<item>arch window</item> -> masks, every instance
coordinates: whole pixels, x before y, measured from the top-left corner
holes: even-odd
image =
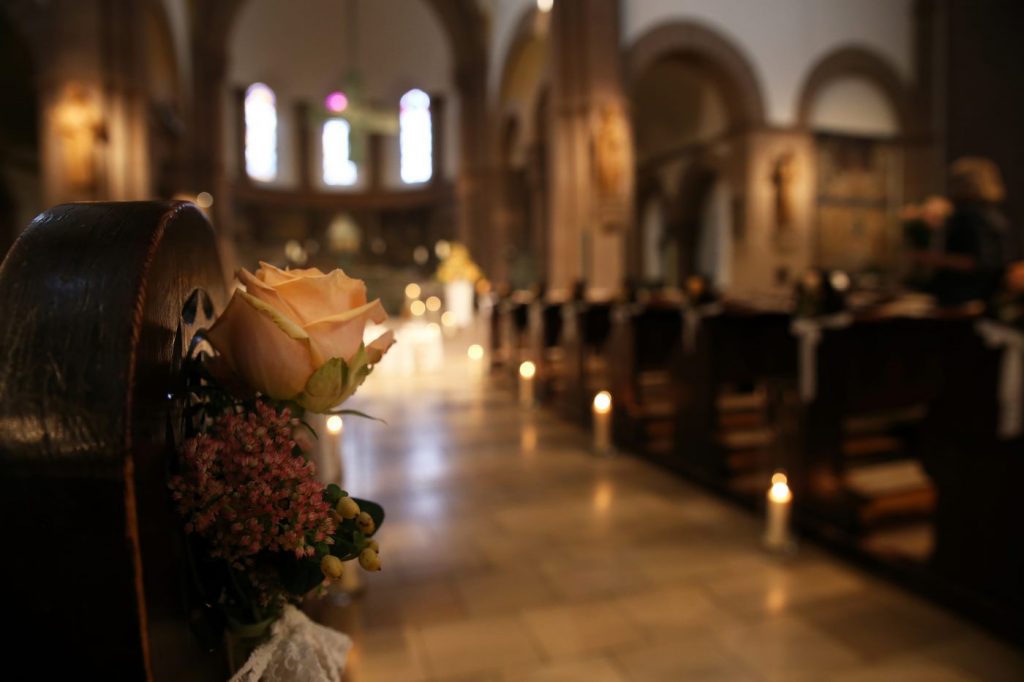
[[[324,123],[322,131],[322,176],[325,184],[331,186],[351,186],[356,183],[358,176],[357,164],[351,159],[351,126],[348,121],[342,118],[331,118]]]
[[[432,125],[429,95],[422,90],[412,89],[403,95],[400,101],[399,132],[400,156],[400,173],[402,181],[407,184],[421,183],[431,180],[433,170]]]
[[[269,182],[276,180],[278,174],[276,97],[272,89],[263,83],[254,83],[247,89],[244,100],[245,146],[244,154],[247,175],[254,180]]]

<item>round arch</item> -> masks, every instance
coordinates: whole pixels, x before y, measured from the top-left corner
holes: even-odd
[[[765,110],[761,87],[754,68],[745,55],[727,38],[715,30],[701,23],[690,21],[677,21],[660,25],[646,32],[628,49],[626,57],[626,74],[628,83],[635,83],[653,65],[663,59],[675,56],[684,56],[692,59],[705,68],[722,83],[722,93],[732,117],[732,128],[741,129],[762,126],[765,120]]]
[[[797,124],[804,129],[810,127],[813,107],[817,97],[828,85],[841,79],[853,77],[864,79],[878,88],[885,96],[893,108],[901,134],[906,135],[912,130],[914,118],[910,110],[910,98],[907,87],[897,71],[886,59],[868,49],[858,46],[846,46],[832,51],[824,56],[810,69],[801,89],[797,107]]]

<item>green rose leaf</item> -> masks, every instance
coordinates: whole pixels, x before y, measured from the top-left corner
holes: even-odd
[[[341,358],[332,358],[315,371],[308,380],[304,390],[295,400],[300,405],[307,410],[317,413],[327,413],[350,397],[372,372],[371,358],[365,346],[361,344],[359,349],[347,363]]]

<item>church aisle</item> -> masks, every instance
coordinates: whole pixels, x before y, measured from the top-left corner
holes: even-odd
[[[759,550],[759,520],[630,455],[601,460],[589,454],[587,435],[545,411],[521,412],[512,392],[484,380],[462,353],[449,353],[442,373],[413,376],[381,375],[364,387],[352,406],[385,419],[389,426],[349,418],[345,425],[345,485],[384,504],[389,516],[380,536],[385,570],[362,578],[367,591],[348,606],[338,597],[314,607],[322,619],[355,638],[347,679],[353,682],[396,681],[586,680],[592,682],[675,680],[1016,680],[1024,678],[1024,655],[972,625],[805,544],[793,561],[779,561]]]

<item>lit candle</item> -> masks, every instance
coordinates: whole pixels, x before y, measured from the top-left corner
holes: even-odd
[[[534,404],[534,379],[536,372],[536,367],[532,361],[525,361],[520,365],[519,372],[519,395],[521,408],[532,408]]]
[[[772,477],[772,484],[767,494],[767,525],[764,537],[764,545],[771,551],[784,551],[791,548],[791,542],[789,526],[792,501],[792,494],[787,481],[787,476],[781,472],[776,472]]]
[[[612,400],[611,394],[607,391],[601,391],[594,396],[593,403],[593,428],[594,448],[596,452],[601,454],[609,452],[611,448],[611,422]]]
[[[321,460],[325,475],[330,478],[328,482],[341,484],[342,478],[342,444],[343,422],[341,417],[337,415],[331,415],[325,419],[325,431],[320,440],[322,451]]]

